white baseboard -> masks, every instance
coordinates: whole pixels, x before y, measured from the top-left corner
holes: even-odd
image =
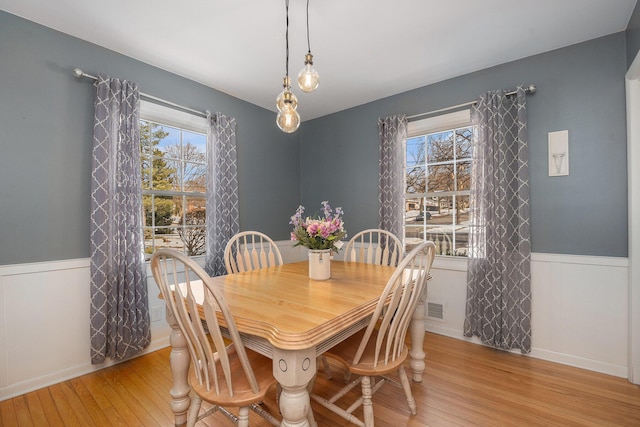
[[[29,380],[13,384],[6,387],[0,388],[0,401],[8,399],[65,381],[109,367],[126,361],[114,361],[110,360],[98,365],[93,365],[89,362],[68,368],[53,372],[49,374],[31,378]],[[138,357],[161,349],[169,346],[169,337],[162,337],[160,340],[152,341],[144,352],[133,357]]]
[[[588,370],[618,377],[627,378],[628,370],[626,366],[621,366],[608,363],[567,354],[560,353],[533,347],[530,353],[523,355],[526,356]],[[462,331],[431,324],[426,327],[426,331],[480,345],[485,345],[478,337],[467,337],[463,335]],[[513,353],[522,355],[519,350],[512,350]]]

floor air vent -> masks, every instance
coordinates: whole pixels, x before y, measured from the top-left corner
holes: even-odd
[[[431,302],[427,301],[427,318],[432,319],[430,320],[444,321],[444,304],[435,302]]]

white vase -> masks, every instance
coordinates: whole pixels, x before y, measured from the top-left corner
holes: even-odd
[[[331,265],[331,250],[327,249],[328,250],[309,250],[309,278],[315,280],[326,280],[330,279],[331,273],[330,267]]]

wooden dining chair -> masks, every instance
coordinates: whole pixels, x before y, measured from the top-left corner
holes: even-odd
[[[411,322],[413,313],[424,290],[435,253],[435,244],[429,241],[420,244],[409,253],[397,267],[381,295],[368,327],[355,334],[329,350],[325,355],[341,364],[351,373],[360,376],[333,396],[327,399],[311,393],[312,399],[357,426],[374,427],[374,415],[372,397],[385,383],[393,380],[384,375],[397,371],[411,414],[417,413],[415,400],[412,395],[409,380],[403,366],[408,354],[408,349],[405,340],[407,330]],[[335,403],[359,384],[361,385],[361,397],[345,410]],[[363,406],[363,420],[358,419],[352,413],[358,406]]]
[[[403,252],[403,248],[400,239],[391,232],[381,229],[368,229],[360,232],[353,236],[347,244],[345,248],[344,257],[345,261],[361,262],[380,265],[397,266],[402,258]]]
[[[255,231],[245,231],[237,234],[232,237],[227,244],[224,251],[224,260],[227,273],[230,274],[283,264],[282,256],[278,248],[272,239],[263,233]]]
[[[349,241],[345,247],[344,256],[344,261],[359,262],[373,264],[392,266],[397,266],[403,254],[403,248],[400,239],[391,232],[381,229],[366,229],[355,234]],[[325,356],[321,356],[319,360],[321,363],[326,376],[330,379],[332,378],[331,368]],[[345,381],[349,381],[350,373],[346,370],[345,375]]]
[[[151,256],[151,269],[168,309],[168,314],[174,318],[187,343],[191,361],[189,382],[194,392],[187,418],[187,426],[192,426],[198,421],[218,410],[239,426],[249,426],[249,409],[253,410],[273,425],[281,425],[276,419],[259,405],[268,390],[276,381],[272,373],[272,360],[245,347],[236,327],[234,319],[221,292],[211,281],[210,276],[197,264],[186,255],[170,249],[160,249]],[[203,400],[214,406],[199,415]],[[223,337],[219,318],[223,319],[229,337]],[[237,416],[228,411],[229,406],[239,408]],[[206,325],[201,320],[199,309],[203,309]]]

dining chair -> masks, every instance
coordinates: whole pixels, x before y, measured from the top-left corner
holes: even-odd
[[[232,314],[222,294],[216,286],[212,284],[210,276],[197,264],[186,255],[170,249],[160,249],[151,256],[151,270],[167,306],[169,315],[173,317],[186,341],[192,363],[189,375],[189,383],[194,392],[187,417],[187,426],[192,426],[198,421],[218,410],[239,426],[248,426],[250,408],[275,426],[281,423],[259,405],[268,390],[276,381],[272,373],[272,360],[245,347],[239,334]],[[202,400],[214,405],[199,415]],[[228,337],[223,337],[219,318],[223,319]],[[199,305],[204,312],[206,326],[200,321]],[[239,407],[237,416],[225,408]]]
[[[403,248],[400,239],[391,232],[381,229],[368,229],[359,232],[350,239],[345,248],[344,257],[344,261],[362,262],[366,263],[392,266],[396,266],[402,258],[403,252]]]
[[[272,239],[263,233],[255,231],[246,231],[238,233],[231,238],[227,244],[224,251],[224,260],[227,273],[230,274],[283,264],[282,256],[278,248]]]
[[[391,266],[397,266],[403,254],[403,248],[400,239],[391,232],[381,229],[366,229],[355,234],[349,241],[345,247],[344,256],[344,261],[359,262]],[[326,376],[330,379],[332,378],[331,368],[325,356],[321,356],[319,360],[321,363]],[[345,381],[349,381],[350,374],[347,370],[345,373]]]
[[[367,327],[330,349],[325,355],[341,364],[351,373],[360,376],[328,399],[315,394],[311,394],[312,399],[353,424],[365,427],[374,427],[374,415],[372,397],[385,383],[394,381],[385,375],[396,371],[405,394],[408,406],[412,415],[417,413],[416,404],[411,391],[409,380],[403,366],[408,354],[408,349],[405,340],[407,331],[417,304],[425,288],[435,253],[434,242],[426,241],[417,246],[402,260],[389,280],[379,299],[374,313]],[[361,397],[346,410],[336,404],[339,399],[348,396],[348,392],[359,384],[361,385]],[[356,418],[352,413],[359,406],[363,406],[363,420]]]

